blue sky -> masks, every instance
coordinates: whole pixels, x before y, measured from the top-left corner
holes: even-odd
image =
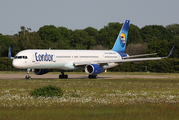
[[[20,26],[24,26],[32,29],[32,31],[37,31],[41,27],[45,25],[54,25],[58,27],[62,26],[72,30],[79,29],[84,29],[87,27],[93,27],[99,30],[105,26],[110,22],[116,22],[123,23],[126,19],[130,20],[132,24],[136,25],[141,28],[147,25],[162,25],[164,26],[175,23],[179,24],[179,14],[178,16],[179,9],[178,4],[179,6],[179,0],[124,0],[66,0],[0,0],[0,33],[7,35],[8,34],[10,35],[18,33],[20,30]]]

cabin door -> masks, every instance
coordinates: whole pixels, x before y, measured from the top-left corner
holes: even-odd
[[[53,62],[56,62],[56,57],[57,56],[53,55]]]

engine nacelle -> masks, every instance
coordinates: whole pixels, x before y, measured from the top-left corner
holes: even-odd
[[[34,69],[32,70],[34,74],[38,75],[42,75],[48,73],[49,71],[49,69]]]
[[[105,69],[101,66],[96,64],[88,64],[90,65],[86,65],[85,68],[85,72],[90,75],[96,75],[103,72],[104,70]]]

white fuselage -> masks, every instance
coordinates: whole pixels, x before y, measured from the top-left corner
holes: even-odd
[[[13,61],[13,66],[20,69],[28,69],[26,68],[33,69],[54,69],[69,70],[73,70],[84,69],[84,66],[79,66],[75,67],[74,63],[77,62],[88,62],[92,61],[111,60],[120,60],[122,59],[120,55],[117,52],[109,50],[26,50],[19,52],[16,56]],[[108,64],[103,66],[103,68],[109,68],[119,65],[115,63],[108,63]]]

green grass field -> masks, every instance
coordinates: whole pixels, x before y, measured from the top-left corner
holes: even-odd
[[[37,79],[27,80],[23,79],[19,80],[0,79],[0,120],[19,119],[47,119],[69,119],[78,120],[80,119],[85,120],[92,119],[96,120],[100,119],[105,120],[113,119],[120,120],[118,119],[124,120],[125,119],[129,120],[134,119],[142,120],[157,119],[163,120],[168,119],[179,119],[179,81],[177,78],[161,79],[150,79],[128,78],[121,79],[69,79],[65,80],[53,79]],[[29,95],[29,92],[35,88],[44,87],[42,86],[54,85],[63,89],[64,93],[63,97],[59,98],[55,97],[51,98],[46,98],[42,97],[34,98]]]
[[[179,74],[177,73],[154,73],[150,72],[152,73],[142,72],[108,72],[104,73],[104,72],[99,75],[151,75],[164,76],[179,77]],[[0,71],[0,74],[26,74],[26,71]],[[87,75],[85,72],[65,72],[65,74],[82,74]],[[48,72],[50,73],[46,73],[49,74],[62,74],[59,72]],[[30,74],[33,74],[31,71]]]

